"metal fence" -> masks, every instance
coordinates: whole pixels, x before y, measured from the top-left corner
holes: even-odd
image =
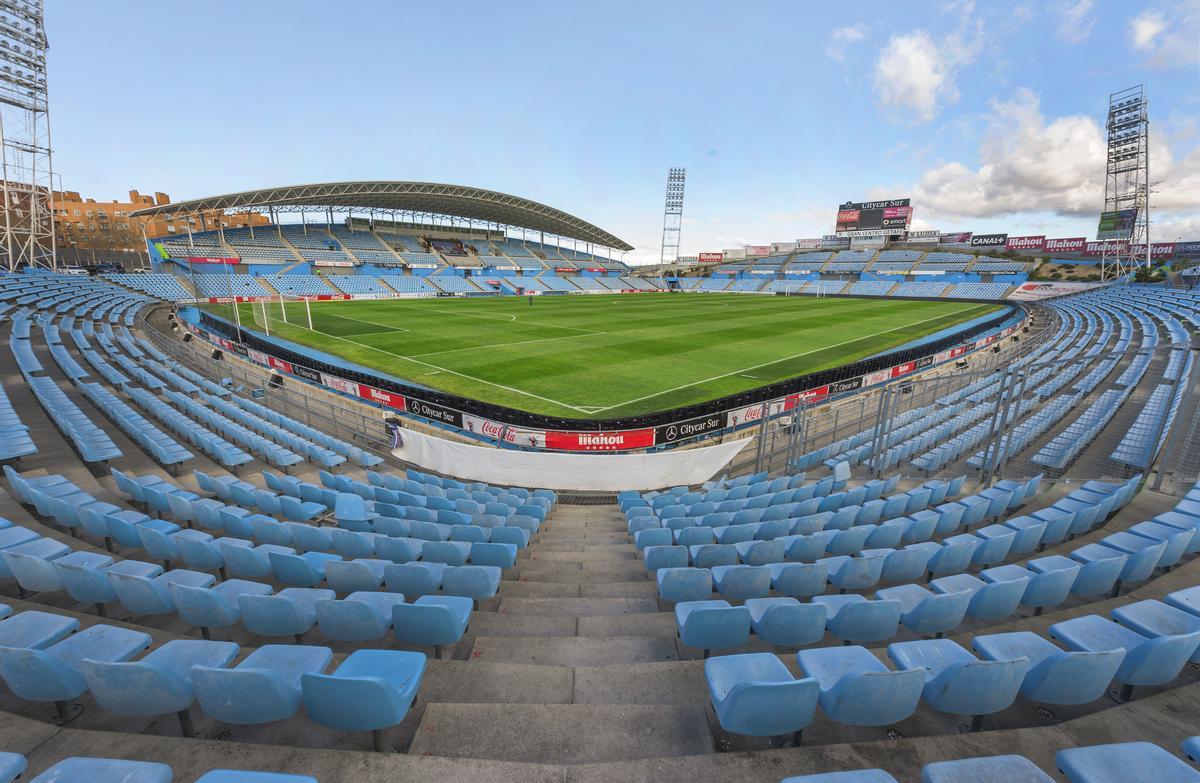
[[[1190,371],[1189,346],[1165,346],[1122,353],[1103,353],[1069,362],[1016,362],[1026,351],[990,352],[922,378],[902,381],[871,392],[828,403],[802,405],[783,418],[759,424],[754,447],[743,452],[731,467],[730,474],[765,471],[775,474],[810,469],[846,459],[859,479],[896,474],[913,480],[964,475],[987,487],[1001,479],[1021,479],[1040,474],[1054,481],[1120,480],[1158,468],[1152,479],[1155,487],[1190,489],[1200,475],[1200,407],[1195,403],[1198,369]]]

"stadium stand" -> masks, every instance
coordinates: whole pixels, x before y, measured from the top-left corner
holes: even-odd
[[[323,279],[315,275],[307,274],[282,274],[269,276],[267,280],[275,291],[286,296],[312,296],[327,295],[337,293]]]
[[[169,301],[176,301],[193,298],[194,294],[186,289],[177,278],[168,274],[139,274],[113,273],[104,275],[104,278],[127,288],[145,293],[156,298]]]
[[[205,297],[220,297],[239,296],[254,297],[271,296],[270,292],[261,285],[258,278],[247,274],[226,274],[224,275],[195,275],[193,278],[199,294]]]
[[[442,276],[433,276],[426,279],[443,291],[449,293],[477,293],[482,290],[469,280],[465,278],[452,275],[446,275]]]
[[[387,286],[377,277],[366,275],[332,275],[325,278],[326,283],[334,286],[342,292],[353,295],[366,294],[386,294],[391,292]]]
[[[700,486],[626,492],[577,506],[546,490],[465,482],[398,467],[358,445],[352,426],[328,433],[308,423],[306,407],[220,381],[232,358],[217,362],[136,316],[158,296],[99,278],[0,274],[12,376],[0,398],[0,450],[12,442],[23,461],[3,468],[0,538],[0,675],[5,681],[0,721],[39,740],[0,755],[0,779],[26,773],[34,780],[344,781],[364,777],[561,778],[585,769],[597,779],[686,778],[821,780],[810,775],[840,771],[860,780],[1195,780],[1200,746],[1194,665],[1200,644],[1199,490],[1189,476],[1175,495],[1141,489],[1170,432],[1189,432],[1195,408],[1180,395],[1194,383],[1191,340],[1200,319],[1200,295],[1153,286],[1119,285],[1041,304],[1042,325],[1000,369],[940,382],[934,397],[897,415],[887,431],[848,430],[768,475],[740,471]],[[1047,471],[984,483],[969,459],[986,451],[1006,368],[1027,372],[1005,445]],[[215,297],[260,284],[250,275],[197,275],[197,287]],[[394,290],[428,281],[399,275],[378,280]],[[792,284],[842,291],[846,281],[796,281]],[[1103,462],[1124,469],[1121,479],[1089,473]],[[369,290],[369,277],[328,278]]]

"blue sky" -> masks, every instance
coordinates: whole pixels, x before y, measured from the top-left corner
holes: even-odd
[[[628,261],[657,260],[666,169],[679,164],[689,169],[681,251],[686,253],[821,235],[831,230],[838,202],[911,195],[918,227],[1091,237],[1103,197],[1103,117],[1109,92],[1145,81],[1150,94],[1159,239],[1200,238],[1200,0],[991,2],[626,2],[311,2],[304,0],[79,3],[51,0],[47,12],[55,167],[65,187],[99,199],[123,198],[127,189],[162,190],[179,199],[274,185],[354,179],[407,179],[474,185],[532,198],[592,221],[637,246]]]

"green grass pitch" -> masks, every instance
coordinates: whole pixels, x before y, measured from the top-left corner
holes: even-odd
[[[632,416],[700,402],[863,358],[999,309],[969,302],[750,296],[731,294],[651,294],[535,297],[532,307],[525,297],[362,300],[311,303],[312,330],[308,330],[304,302],[288,301],[286,324],[278,301],[265,304],[271,334],[333,354],[420,385],[541,414],[579,418]],[[244,325],[262,329],[264,304],[242,304],[239,311]],[[211,305],[214,314],[233,318],[228,305]]]

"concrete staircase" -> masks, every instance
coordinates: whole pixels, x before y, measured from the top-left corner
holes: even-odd
[[[660,611],[655,582],[649,577],[626,530],[624,516],[614,507],[559,506],[503,581],[497,597],[482,604],[472,619],[473,643],[453,653],[466,674],[474,666],[501,680],[495,687],[504,704],[467,692],[461,704],[443,699],[426,707],[408,751],[410,756],[439,756],[524,762],[583,763],[711,754],[714,750],[704,704],[679,689],[704,691],[700,662],[681,679],[672,613]],[[659,671],[655,669],[667,661],[675,664]]]

